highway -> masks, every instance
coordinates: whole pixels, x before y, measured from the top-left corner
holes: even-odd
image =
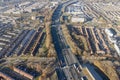
[[[62,8],[67,6],[68,5],[73,3],[77,1],[77,0],[73,1],[68,1],[68,4],[67,2],[62,4],[59,4],[55,11],[54,12],[52,16],[51,32],[52,33],[53,43],[54,43],[57,54],[57,58],[59,62],[59,67],[57,69],[57,73],[59,80],[81,80],[82,76],[83,76],[81,70],[82,68],[80,64],[75,56],[72,52],[67,42],[66,41],[65,37],[64,36],[61,28],[60,17],[62,14],[61,9],[62,11]],[[60,79],[59,77],[60,75]]]

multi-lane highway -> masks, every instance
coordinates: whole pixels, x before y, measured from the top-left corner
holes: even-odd
[[[82,76],[81,68],[82,70],[82,68],[80,64],[75,56],[72,52],[70,48],[68,43],[67,43],[62,31],[61,27],[60,18],[61,14],[62,16],[62,11],[61,13],[62,8],[77,1],[77,0],[73,1],[69,1],[65,3],[61,4],[60,3],[54,12],[52,16],[52,21],[51,30],[52,36],[56,51],[57,51],[57,54],[59,63],[60,63],[58,68],[57,69],[58,76],[59,80],[81,80]],[[59,77],[60,75],[60,79]]]

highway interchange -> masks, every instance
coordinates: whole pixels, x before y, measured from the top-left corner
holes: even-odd
[[[80,64],[75,56],[72,52],[69,46],[64,37],[63,33],[61,29],[60,17],[62,13],[61,11],[65,4],[69,4],[67,2],[66,3],[60,4],[58,6],[54,12],[52,17],[52,21],[51,30],[52,36],[56,51],[57,51],[57,54],[59,63],[60,63],[58,68],[56,68],[56,69],[58,76],[59,80],[82,80],[82,75],[83,77],[81,70],[82,68]],[[77,2],[75,1],[71,1],[71,2],[69,1],[70,4],[74,2]]]

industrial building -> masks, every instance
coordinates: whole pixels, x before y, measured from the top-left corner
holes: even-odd
[[[87,21],[87,20],[86,16],[82,10],[83,5],[81,4],[83,3],[77,2],[79,3],[75,3],[71,5],[66,8],[66,12],[67,14],[71,14],[72,15],[71,20],[71,22],[83,22]]]
[[[77,8],[74,6],[70,6],[66,9],[68,9],[67,12],[67,13],[75,15],[83,14],[84,13],[80,10],[82,9]]]
[[[86,72],[87,70],[88,75],[85,76],[88,76],[90,77],[90,80],[110,80],[105,73],[100,70],[100,69],[93,65],[89,63],[85,64],[86,67],[85,68]],[[103,75],[100,75],[101,74]]]
[[[92,65],[91,67],[88,63],[88,65],[86,65],[86,69],[91,77],[92,79],[93,80],[103,80],[99,75],[94,69]]]
[[[85,22],[86,20],[86,18],[82,15],[73,15],[71,19],[72,22]]]

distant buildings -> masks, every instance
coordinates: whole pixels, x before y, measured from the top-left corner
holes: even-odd
[[[19,14],[25,12],[30,12],[38,10],[45,6],[45,5],[49,3],[47,2],[33,2],[27,1],[29,2],[20,3],[22,4],[15,5],[15,7],[10,8],[7,10],[3,12],[6,13],[11,14],[11,13],[15,14]]]
[[[76,5],[78,4],[74,4],[67,7],[67,13],[75,15],[83,14],[82,10],[81,12],[81,7],[79,6]],[[80,5],[80,4],[79,3],[79,5]]]
[[[120,11],[120,7],[119,4],[118,6],[119,2],[115,3],[117,1],[113,2],[106,2],[108,3],[100,2],[94,2],[90,4],[91,8],[92,6],[93,8],[94,9],[98,12],[100,12],[106,16],[104,17],[106,17],[113,21],[114,22],[116,22],[120,20],[120,13],[119,15]]]
[[[15,19],[17,18],[13,17],[15,18],[9,18],[11,17],[7,16],[0,15],[0,26],[1,24],[1,23],[8,24],[8,23],[15,24]]]
[[[58,4],[58,2],[57,1],[53,1],[50,3],[54,6]]]
[[[81,3],[75,3],[71,5],[66,8],[66,13],[71,14],[72,15],[71,20],[71,22],[85,22],[86,21],[86,17],[81,8],[82,8],[82,7]]]

